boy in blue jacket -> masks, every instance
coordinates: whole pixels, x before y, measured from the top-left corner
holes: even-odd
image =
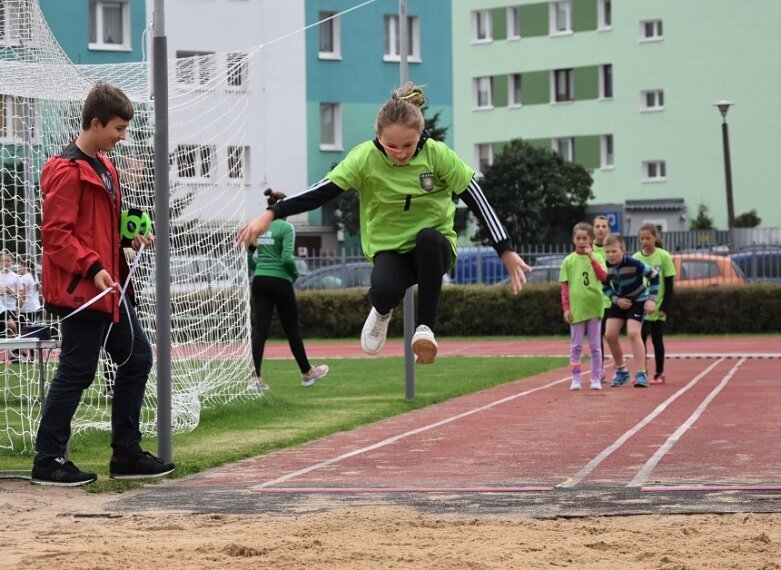
[[[627,336],[632,348],[634,361],[638,363],[635,379],[635,387],[648,387],[648,379],[645,367],[645,350],[641,335],[642,325],[645,314],[654,312],[659,285],[658,272],[641,261],[626,254],[624,240],[619,234],[611,234],[604,241],[607,271],[607,278],[604,283],[603,290],[612,303],[605,314],[607,320],[605,337],[616,366],[616,373],[611,387],[621,387],[629,381],[630,374],[625,364],[623,352],[619,340],[619,334],[625,322],[627,327]]]

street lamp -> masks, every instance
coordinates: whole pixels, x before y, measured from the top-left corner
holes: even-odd
[[[713,104],[718,108],[723,118],[722,129],[724,160],[726,185],[727,201],[728,228],[730,229],[734,227],[735,218],[734,209],[732,179],[731,165],[728,128],[726,117],[729,109],[734,103],[728,100],[720,100]]]

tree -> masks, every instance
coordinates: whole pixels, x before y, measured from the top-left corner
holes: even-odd
[[[698,204],[698,214],[690,223],[690,230],[694,231],[701,230],[714,230],[713,219],[707,215],[708,207],[703,203]]]
[[[338,228],[340,225],[347,234],[358,235],[360,230],[359,197],[357,192],[353,191],[346,191],[338,198],[336,214],[334,217],[334,221]],[[444,141],[447,133],[448,127],[440,127],[438,123],[440,119],[441,111],[436,112],[431,118],[425,118],[426,106],[423,109],[425,123],[424,127],[428,132],[432,140]],[[465,217],[461,222],[462,230],[466,227]],[[458,226],[455,231],[459,231]],[[337,165],[335,163],[332,168]]]
[[[584,167],[576,163],[565,161],[559,154],[548,149],[534,146],[519,138],[511,141],[495,159],[493,164],[485,170],[481,186],[497,215],[507,230],[514,244],[542,244],[558,241],[571,235],[571,228],[583,219],[588,200],[593,198],[591,175]],[[487,229],[480,224],[472,239],[487,245],[492,243]]]
[[[751,228],[759,226],[761,223],[761,218],[759,217],[756,209],[753,209],[748,212],[741,214],[735,218],[735,227],[746,228]]]

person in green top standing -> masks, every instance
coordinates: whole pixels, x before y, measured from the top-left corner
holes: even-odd
[[[633,256],[656,270],[659,274],[660,279],[656,310],[652,313],[645,315],[641,333],[642,344],[646,346],[648,336],[651,336],[654,349],[656,371],[649,384],[663,384],[666,380],[664,372],[665,356],[665,349],[663,337],[663,330],[674,293],[674,278],[676,274],[675,266],[670,253],[662,248],[663,243],[658,229],[654,224],[646,223],[641,226],[638,233],[641,249]]]
[[[610,233],[610,225],[608,217],[600,214],[594,217],[592,223],[594,234],[594,241],[592,245],[593,252],[606,259],[604,244],[604,240]],[[601,322],[601,344],[603,365],[602,370],[601,382],[604,383],[605,379],[604,361],[605,355],[604,339],[605,335],[606,320],[605,315],[612,303],[605,295],[604,298],[604,311]]]
[[[261,377],[261,368],[265,345],[269,332],[274,308],[276,307],[284,331],[288,339],[289,345],[302,374],[302,385],[307,387],[326,376],[329,370],[327,365],[310,366],[300,332],[297,304],[293,284],[299,276],[293,253],[295,234],[294,227],[282,217],[273,221],[266,232],[256,238],[255,245],[247,248],[249,268],[254,274],[252,286],[255,320],[252,336],[252,353],[254,369],[248,389],[262,391],[270,388]],[[268,205],[272,206],[286,196],[284,194],[267,189],[264,194],[268,197]]]
[[[604,258],[593,251],[594,230],[590,224],[583,222],[574,225],[572,237],[575,250],[564,259],[560,272],[561,298],[564,320],[570,325],[571,337],[571,347],[570,360],[572,375],[571,390],[581,390],[581,360],[584,334],[588,337],[591,354],[591,389],[600,391],[603,365],[601,335],[601,321],[604,313],[602,283],[607,277]]]
[[[442,276],[454,265],[456,257],[456,233],[454,229],[455,195],[459,197],[489,230],[495,250],[507,268],[514,293],[519,293],[526,279],[523,271],[531,269],[517,254],[505,229],[488,202],[474,177],[475,171],[444,143],[431,139],[425,129],[421,108],[427,101],[421,87],[408,82],[394,91],[379,111],[375,126],[376,137],[353,148],[341,162],[322,180],[309,187],[307,191],[278,203],[238,230],[237,242],[246,247],[268,228],[274,219],[314,209],[352,189],[358,190],[360,201],[360,233],[364,254],[373,264],[369,297],[372,308],[361,333],[361,346],[368,354],[378,354],[384,345],[393,308],[399,304],[410,286],[418,284],[417,326],[411,343],[418,364],[434,363],[438,348],[433,332],[442,283]]]

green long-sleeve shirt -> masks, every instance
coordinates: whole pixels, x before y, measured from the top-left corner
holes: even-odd
[[[267,232],[257,238],[256,259],[255,252],[248,252],[248,263],[255,276],[267,276],[285,279],[294,283],[299,276],[293,252],[295,239],[295,229],[290,223],[282,219],[276,219],[271,224]]]

